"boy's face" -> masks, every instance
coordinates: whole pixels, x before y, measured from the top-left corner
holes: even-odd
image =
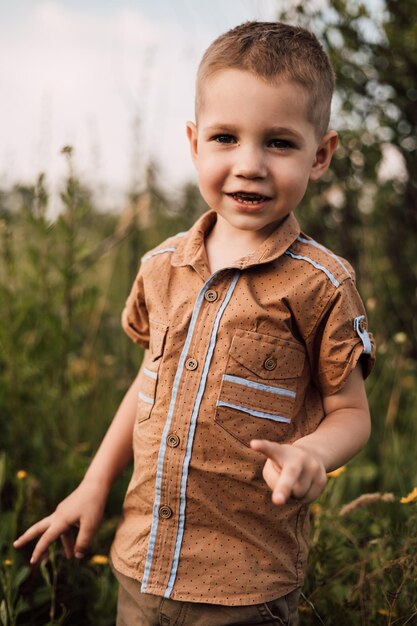
[[[268,236],[280,221],[299,204],[305,193],[309,180],[317,180],[327,169],[337,144],[337,135],[333,130],[321,138],[317,137],[314,127],[308,119],[308,93],[296,83],[285,80],[267,83],[247,71],[232,69],[227,69],[216,73],[204,83],[197,125],[188,122],[187,132],[198,174],[200,190],[207,204],[221,216],[231,226],[239,231],[256,231],[257,236],[262,235]]]

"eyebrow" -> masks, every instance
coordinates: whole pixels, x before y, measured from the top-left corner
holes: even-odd
[[[269,136],[278,135],[283,135],[290,136],[296,139],[303,140],[303,135],[297,131],[290,128],[278,126],[274,126],[267,129],[266,130],[265,134]],[[234,134],[238,133],[239,128],[232,124],[224,124],[221,123],[217,124],[213,124],[205,128],[207,132],[226,132]]]
[[[283,134],[286,135],[290,135],[296,138],[302,139],[303,135],[298,131],[290,128],[277,126],[275,126],[268,129],[268,134],[274,135],[275,134],[279,135]]]

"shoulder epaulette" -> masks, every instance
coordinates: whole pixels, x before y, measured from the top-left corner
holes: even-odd
[[[331,282],[337,288],[347,278],[355,279],[353,270],[347,261],[339,257],[324,246],[312,239],[301,234],[285,253],[287,255],[296,260],[306,262],[318,270],[324,273]]]
[[[145,262],[154,257],[162,254],[175,252],[176,248],[176,239],[183,237],[188,234],[188,230],[183,232],[180,232],[175,235],[170,237],[160,244],[148,252],[141,258],[141,263]]]

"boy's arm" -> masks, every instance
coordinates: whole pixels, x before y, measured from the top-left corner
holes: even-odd
[[[84,557],[102,518],[108,494],[114,481],[121,473],[132,458],[132,438],[136,412],[138,391],[141,383],[143,364],[138,374],[125,395],[106,434],[81,483],[73,492],[58,505],[55,511],[32,526],[13,543],[14,547],[19,548],[40,535],[31,558],[31,565],[39,562],[49,547],[56,539],[61,538],[67,558],[74,556],[79,559]],[[75,543],[73,536],[74,528],[78,529]]]
[[[318,497],[325,487],[327,480],[326,473],[342,465],[358,453],[368,440],[370,433],[370,416],[361,368],[358,364],[348,378],[343,388],[339,392],[322,398],[326,416],[315,431],[291,444],[279,444],[269,441],[253,440],[250,445],[253,449],[263,453],[267,458],[264,468],[264,478],[272,492],[272,500],[276,505],[284,504],[290,496],[308,502]]]

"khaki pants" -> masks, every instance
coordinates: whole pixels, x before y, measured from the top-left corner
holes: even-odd
[[[285,596],[273,601],[256,605],[238,606],[228,606],[170,600],[158,596],[140,593],[140,582],[114,571],[119,583],[117,626],[236,626],[266,624],[277,624],[283,626],[297,626],[299,622],[297,609],[301,590],[297,589]]]

